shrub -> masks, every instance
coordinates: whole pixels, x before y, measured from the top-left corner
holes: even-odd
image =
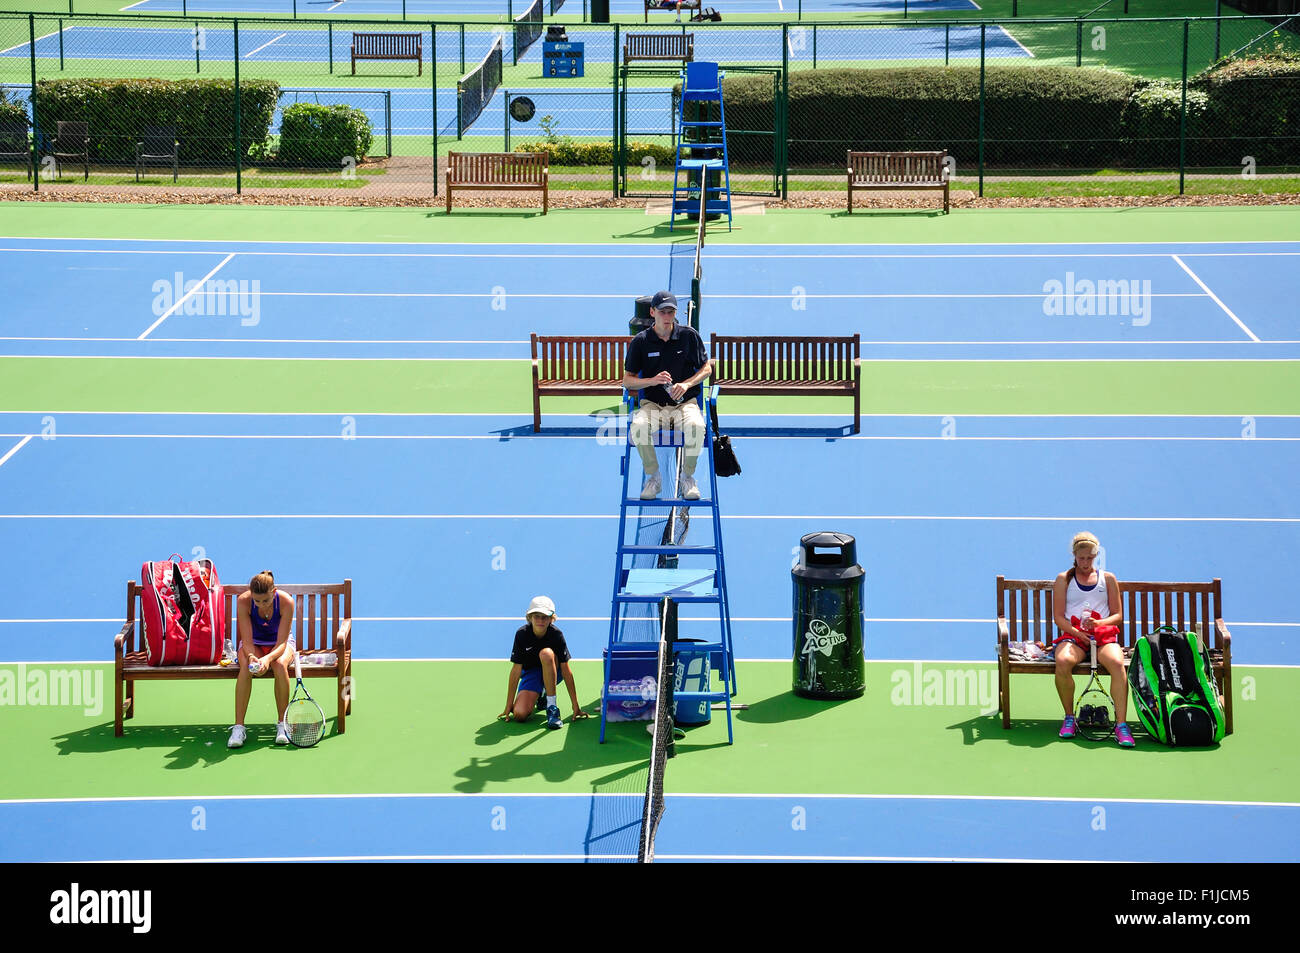
[[[287,107],[282,111],[278,160],[282,164],[301,167],[324,167],[339,168],[340,164],[350,159],[359,164],[368,154],[373,140],[371,124],[364,110],[339,104],[329,106],[303,103]]]
[[[176,126],[182,163],[232,165],[236,155],[234,140],[235,91],[233,80],[89,79],[38,80],[35,95],[36,116],[43,134],[54,133],[58,121],[83,121],[89,124],[91,161],[129,163],[134,160],[135,144],[146,126]],[[240,83],[241,122],[240,145],[244,154],[267,138],[280,88],[274,81],[254,80]]]
[[[1239,165],[1245,156],[1253,156],[1258,163],[1295,163],[1300,152],[1300,59],[1294,55],[1270,55],[1247,60],[1235,60],[1210,69],[1196,78],[1193,84],[1207,96],[1206,123],[1189,148],[1189,160],[1199,165]]]
[[[610,166],[612,162],[612,146],[609,141],[593,142],[579,142],[567,138],[553,141],[521,143],[514,148],[514,152],[543,152],[547,154],[551,165],[562,166]],[[651,156],[657,165],[672,168],[675,158],[674,150],[669,146],[651,143],[631,142],[628,146],[628,166],[639,166],[645,156]]]

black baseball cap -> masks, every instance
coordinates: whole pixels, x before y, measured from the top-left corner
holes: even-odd
[[[677,311],[677,300],[675,296],[667,291],[659,291],[653,297],[651,303],[651,308],[655,310],[661,310],[668,306]]]

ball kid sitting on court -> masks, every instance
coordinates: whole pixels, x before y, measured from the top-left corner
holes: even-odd
[[[273,573],[265,570],[250,579],[249,589],[237,598],[238,651],[239,671],[236,688],[235,722],[227,746],[236,749],[244,744],[247,734],[244,723],[251,694],[253,677],[260,677],[270,672],[274,675],[277,718],[276,745],[285,745],[289,743],[284,716],[290,697],[289,668],[293,661],[293,646],[289,638],[295,607],[293,596],[275,588]]]
[[[569,692],[574,721],[590,717],[579,705],[574,679],[569,665],[570,655],[562,632],[554,624],[556,617],[554,602],[546,596],[538,596],[531,601],[526,612],[526,624],[516,631],[510,660],[513,664],[509,677],[506,706],[498,718],[505,721],[513,719],[520,722],[528,720],[544,691],[547,728],[558,729],[563,727],[556,696],[558,681],[562,678]]]
[[[712,367],[700,335],[693,328],[676,322],[677,298],[666,290],[653,295],[651,308],[654,324],[634,337],[628,348],[622,385],[630,392],[643,390],[641,403],[631,419],[630,436],[641,458],[646,476],[640,499],[655,499],[659,494],[663,481],[653,439],[660,429],[671,427],[681,434],[683,441],[681,486],[676,489],[682,499],[698,500],[700,493],[693,475],[703,446],[705,427],[703,415],[695,400],[701,391],[701,383],[711,375]]]

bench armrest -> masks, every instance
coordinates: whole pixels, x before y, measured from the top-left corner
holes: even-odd
[[[1003,617],[997,617],[998,643],[999,647],[1003,647],[1008,645],[1010,640],[1009,627],[1008,621]]]
[[[1216,632],[1222,645],[1223,659],[1226,666],[1230,661],[1230,651],[1231,635],[1223,619],[1216,618],[1214,623]]]
[[[341,665],[343,660],[342,657],[343,653],[350,651],[350,634],[352,620],[349,618],[344,620],[335,636],[334,644],[335,650],[339,655],[339,664]]]
[[[126,641],[134,626],[134,622],[126,622],[119,631],[114,640],[115,648],[115,656],[119,659],[123,658],[125,654],[125,647]]]

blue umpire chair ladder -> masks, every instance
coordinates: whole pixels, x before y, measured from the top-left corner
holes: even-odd
[[[709,623],[679,623],[679,640],[674,648],[677,655],[704,661],[706,677],[717,672],[720,688],[701,691],[675,691],[676,706],[725,702],[729,745],[733,740],[731,698],[737,691],[714,458],[711,414],[704,412],[705,436],[700,462],[707,463],[708,482],[699,500],[679,499],[675,473],[670,479],[666,473],[659,499],[640,500],[641,481],[632,482],[635,455],[630,433],[633,399],[625,390],[623,398],[630,428],[620,465],[622,484],[609,638],[604,661],[604,687],[602,694],[600,741],[604,743],[613,677],[623,663],[653,663],[659,641],[628,640],[623,629],[628,617],[625,610],[632,605],[659,605],[664,612],[668,598],[676,605],[716,605],[718,609],[718,638],[704,640],[692,638],[684,629]],[[707,510],[711,519],[712,539],[708,544],[693,544],[687,541],[666,545],[642,545],[627,539],[629,509],[637,509],[637,526],[647,511],[689,507],[693,510]],[[702,408],[716,407],[717,387],[707,387],[696,400]],[[656,568],[628,567],[627,561],[638,556],[656,556]],[[680,557],[692,557],[693,567],[679,566]],[[699,557],[711,557],[711,565],[699,565]],[[678,682],[682,681],[682,666],[678,666]],[[663,436],[656,434],[656,447]]]
[[[721,85],[723,74],[714,62],[689,62],[683,72],[670,226],[670,232],[678,215],[699,212],[703,192],[705,214],[726,214],[729,231],[733,225],[725,117]],[[712,103],[716,103],[716,119],[712,118]],[[717,185],[709,184],[716,179]]]

